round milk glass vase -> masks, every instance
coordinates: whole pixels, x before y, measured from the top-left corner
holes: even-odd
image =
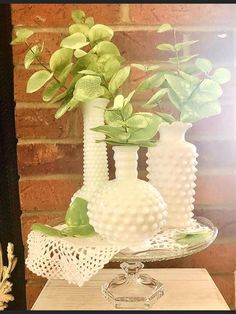
[[[83,146],[83,187],[76,191],[72,197],[71,202],[72,203],[76,197],[82,198],[89,202],[93,194],[102,186],[109,180],[107,149],[106,142],[97,144],[95,140],[101,140],[106,138],[104,134],[93,131],[90,129],[104,124],[104,110],[109,102],[109,100],[104,98],[97,98],[93,100],[83,104],[81,110],[82,108],[83,119],[84,123]]]
[[[161,195],[150,183],[137,178],[137,162],[138,156],[137,152],[140,147],[134,146],[113,146],[116,169],[116,178],[106,183],[102,189],[98,190],[88,205],[88,214],[90,221],[96,232],[113,244],[124,245],[130,248],[137,247],[142,248],[147,247],[148,243],[148,239],[157,233],[165,225],[167,212],[165,203]]]
[[[149,175],[148,173],[149,182],[155,186],[161,193],[167,205],[167,209],[168,213],[166,227],[169,228],[177,228],[188,227],[191,223],[193,217],[195,188],[197,158],[198,156],[195,145],[190,143],[185,140],[185,133],[193,125],[190,123],[185,123],[177,121],[170,124],[163,122],[159,128],[160,138],[156,147],[152,147],[148,149],[148,158],[147,162]]]

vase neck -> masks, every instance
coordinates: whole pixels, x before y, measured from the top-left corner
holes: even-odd
[[[116,179],[137,179],[138,174],[137,167],[138,154],[137,153],[139,147],[135,146],[114,146],[113,148],[114,152],[114,156],[116,169]]]
[[[185,141],[185,137],[186,131],[193,125],[190,123],[185,123],[177,121],[170,124],[165,122],[160,125],[159,134],[160,132],[160,141]]]

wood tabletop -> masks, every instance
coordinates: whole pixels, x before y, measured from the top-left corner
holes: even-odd
[[[151,309],[166,310],[229,310],[229,308],[209,274],[205,269],[170,269],[144,269],[142,273],[147,273],[164,284],[165,294],[153,305]],[[105,282],[109,282],[117,274],[123,271],[119,269],[103,269],[90,280],[84,284],[82,288],[68,283],[64,280],[49,280],[46,284],[31,310],[103,310],[116,309],[104,297],[101,292],[101,285]]]

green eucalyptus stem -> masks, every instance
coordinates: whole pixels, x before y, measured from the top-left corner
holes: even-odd
[[[31,47],[25,39],[25,43],[30,50],[34,56],[35,58],[44,69],[51,73],[52,73],[52,72],[47,66],[43,64],[36,54],[34,52]],[[54,73],[53,73],[53,77],[56,82],[61,85],[61,83],[56,77]],[[63,88],[65,90],[67,90],[67,87],[63,85],[60,87]]]
[[[175,50],[175,52],[177,60],[177,71],[181,70],[180,69],[179,56],[178,50],[177,52],[176,48],[174,48]],[[173,29],[174,38],[174,42],[176,46],[177,41],[176,36],[176,29]]]

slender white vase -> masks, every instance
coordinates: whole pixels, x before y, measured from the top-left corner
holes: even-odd
[[[167,222],[165,227],[170,228],[177,228],[189,226],[193,217],[195,188],[196,172],[197,158],[198,156],[195,145],[185,141],[185,132],[193,125],[190,123],[183,123],[178,121],[171,124],[166,123],[162,123],[159,130],[160,134],[160,139],[156,147],[152,147],[148,149],[148,158],[147,162],[148,166],[148,176],[149,180],[161,193],[167,205],[167,209],[168,213]]]
[[[98,98],[93,100],[82,105],[82,110],[84,123],[83,154],[83,184],[82,188],[75,192],[71,200],[71,204],[76,197],[80,197],[84,199],[89,202],[93,194],[102,186],[109,180],[108,164],[107,153],[107,148],[106,143],[96,143],[96,140],[100,140],[105,139],[105,135],[90,129],[104,124],[104,110],[107,105],[110,100],[102,98]]]
[[[88,205],[88,214],[90,221],[96,232],[109,241],[116,244],[129,246],[141,245],[152,236],[158,232],[164,225],[166,220],[166,205],[161,195],[150,183],[137,178],[137,161],[138,157],[137,153],[138,147],[132,146],[113,146],[116,169],[116,179],[112,180],[105,184],[103,188],[96,193]]]

